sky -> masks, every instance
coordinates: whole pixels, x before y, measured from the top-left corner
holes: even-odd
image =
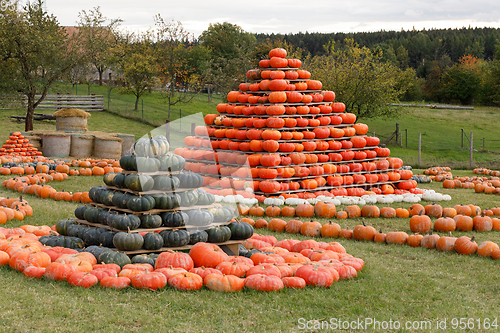
[[[64,0],[45,0],[46,10],[57,17],[61,25],[72,26],[77,24],[79,12],[99,6],[104,16],[110,19],[122,18],[122,29],[133,32],[146,30],[154,25],[154,15],[159,14],[166,20],[180,21],[185,30],[197,37],[212,24],[226,22],[238,25],[245,31],[253,33],[284,34],[288,33],[309,32],[331,33],[338,32],[365,32],[385,30],[389,31],[412,30],[472,27],[489,27],[500,28],[500,0],[405,0],[401,1],[377,0],[308,0],[241,1],[221,0],[200,1],[182,0],[88,0],[84,1]],[[23,3],[31,0],[19,0]]]

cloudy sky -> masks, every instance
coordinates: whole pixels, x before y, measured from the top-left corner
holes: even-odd
[[[45,0],[47,10],[57,16],[61,25],[76,25],[78,18],[78,12],[100,6],[102,13],[109,18],[119,18],[123,20],[122,27],[131,31],[145,30],[154,25],[153,16],[159,13],[166,20],[180,21],[185,30],[197,36],[209,27],[209,23],[228,22],[238,25],[248,32],[257,33],[337,32],[352,32],[390,30],[401,30],[443,28],[480,27],[491,27],[500,28],[500,0],[407,0],[403,1],[377,0],[311,0],[237,1],[205,0],[201,1],[181,0],[89,0],[83,1],[61,0]]]

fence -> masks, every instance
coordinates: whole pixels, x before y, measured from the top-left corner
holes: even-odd
[[[436,138],[429,137],[427,133],[413,131],[409,134],[408,129],[401,129],[399,123],[395,123],[395,131],[386,136],[378,134],[378,136],[381,140],[381,144],[388,145],[398,146],[405,149],[409,148],[408,140],[410,136],[410,149],[418,149],[418,165],[421,165],[421,157],[422,151],[442,152],[443,154],[456,153],[464,154],[468,151],[469,163],[469,167],[472,168],[474,159],[474,153],[500,153],[500,146],[496,144],[499,140],[483,137],[476,138],[476,142],[474,144],[474,130],[467,133],[465,129],[460,129],[460,136],[456,131],[450,132],[445,134],[445,144],[441,143],[433,142]],[[427,136],[427,140],[423,141],[423,136]],[[376,136],[376,132],[372,132],[372,136]],[[478,134],[485,134],[479,131]],[[414,140],[418,136],[418,141]]]

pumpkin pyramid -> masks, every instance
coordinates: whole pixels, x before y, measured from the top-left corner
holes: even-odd
[[[21,132],[13,132],[9,137],[9,139],[4,143],[0,149],[0,156],[8,155],[15,156],[41,156],[43,152],[41,152],[29,142],[29,140],[24,137]]]
[[[226,245],[236,254],[238,245],[253,234],[253,227],[246,223],[231,222],[235,213],[233,208],[215,205],[215,196],[200,188],[203,184],[203,177],[190,171],[184,171],[185,161],[183,157],[169,153],[169,144],[165,136],[156,136],[152,138],[142,138],[136,141],[133,154],[124,154],[120,160],[122,172],[105,174],[103,180],[106,186],[93,187],[89,192],[89,197],[93,203],[78,207],[75,211],[76,218],[60,221],[57,231],[64,235],[80,237],[87,250],[95,255],[101,262],[113,262],[114,258],[122,263],[127,261],[123,254],[131,256],[142,254],[137,260],[154,260],[154,256],[143,256],[169,250],[190,249],[196,242],[205,242]]]
[[[301,69],[301,61],[297,59],[288,59],[286,50],[278,48],[270,51],[268,59],[261,60],[257,69],[249,70],[246,75],[247,81],[239,85],[239,91],[232,91],[227,94],[227,102],[217,105],[218,114],[205,115],[206,127],[200,126],[195,129],[195,135],[186,137],[185,143],[189,148],[176,149],[176,153],[186,158],[186,169],[201,173],[206,177],[205,184],[213,188],[215,193],[224,195],[233,194],[232,188],[241,194],[252,191],[258,195],[278,195],[295,193],[299,196],[340,195],[362,196],[369,190],[381,195],[412,190],[418,184],[411,180],[412,171],[402,171],[403,161],[399,158],[390,157],[390,149],[379,146],[380,141],[378,137],[368,136],[368,125],[356,122],[356,114],[346,112],[344,103],[335,101],[335,92],[322,89],[322,82],[311,78],[311,73]]]

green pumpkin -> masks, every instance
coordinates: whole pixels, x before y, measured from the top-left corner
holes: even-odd
[[[118,173],[117,173],[113,179],[113,183],[109,186],[112,186],[120,188],[125,188],[125,181],[126,175],[120,172]]]
[[[107,229],[101,228],[89,228],[82,234],[82,239],[87,246],[94,245],[98,245],[100,244],[99,240],[100,234],[106,230]]]
[[[168,210],[180,207],[180,200],[181,200],[179,195],[174,193],[169,193],[167,194],[157,194],[153,195],[153,197],[155,201],[155,208],[163,210]]]
[[[191,231],[189,232],[190,238],[189,244],[195,244],[199,242],[207,242],[208,240],[208,235],[206,231],[202,230],[199,230],[195,231]]]
[[[98,186],[100,187],[92,187],[89,191],[89,198],[94,202],[100,203],[99,202],[99,196],[101,192],[102,191],[107,189],[103,186]]]
[[[198,200],[196,204],[197,205],[212,205],[215,201],[215,197],[213,194],[209,193],[202,189],[198,189],[196,190],[198,193]]]
[[[161,227],[162,223],[162,219],[160,215],[149,214],[145,214],[140,217],[141,224],[140,222],[140,228],[148,229],[152,229]]]
[[[114,172],[110,172],[112,173],[108,173],[103,176],[103,182],[108,186],[114,186],[114,177],[118,174]]]
[[[202,186],[203,184],[203,177],[195,173],[191,172],[182,172],[177,176],[179,179],[181,188],[198,188]]]
[[[115,231],[108,230],[106,231],[101,233],[99,237],[99,244],[105,247],[112,247],[114,246],[113,241],[113,239],[116,233]]]
[[[160,168],[160,162],[158,159],[154,158],[141,157],[137,157],[137,169],[139,173],[149,173],[158,172]]]
[[[179,211],[171,211],[169,212],[165,212],[160,215],[162,219],[162,226],[167,227],[179,227],[184,226],[189,223],[190,220],[188,215],[186,213]]]
[[[67,236],[72,237],[82,238],[84,233],[87,229],[89,227],[85,226],[76,224],[72,224],[74,225],[69,225],[67,229]]]
[[[137,229],[141,225],[141,221],[139,217],[135,215],[131,214],[119,214],[115,215],[110,215],[109,219],[108,220],[108,225],[116,229],[121,230],[132,230]]]
[[[164,136],[156,136],[153,138],[144,138],[138,139],[135,143],[133,147],[135,153],[140,157],[149,157],[162,156],[168,153],[169,149],[169,144],[167,140]]]
[[[192,226],[207,226],[213,223],[214,222],[214,218],[212,213],[205,209],[201,209],[199,210],[190,210],[186,211],[186,213],[189,217],[189,225]]]
[[[199,195],[197,190],[190,190],[184,192],[180,194],[181,202],[181,207],[187,207],[196,205],[199,199]]]
[[[46,246],[57,247],[63,247],[73,249],[84,249],[84,244],[83,240],[77,237],[73,237],[60,235],[47,235],[40,237],[39,242]]]
[[[113,241],[114,247],[119,250],[126,251],[133,251],[141,249],[143,245],[144,241],[143,237],[140,234],[136,233],[119,232],[114,236]]]
[[[153,189],[160,191],[173,191],[178,188],[179,188],[180,184],[180,183],[179,179],[175,176],[167,176],[162,175],[154,177],[154,184]]]
[[[99,223],[99,219],[98,218],[100,213],[105,210],[104,208],[90,207],[86,209],[84,213],[84,219],[87,221],[91,223]]]
[[[230,240],[231,236],[231,231],[228,227],[224,226],[220,226],[212,228],[211,228],[207,230],[208,238],[208,242],[211,243],[222,243]]]
[[[164,242],[163,238],[159,233],[155,233],[149,232],[143,236],[144,240],[143,248],[147,250],[158,250],[162,248],[164,244]]]
[[[104,247],[95,245],[92,245],[85,248],[85,252],[88,252],[92,254],[97,259],[102,252],[103,251],[108,248]]]
[[[124,266],[131,263],[130,259],[126,254],[114,251],[110,249],[104,249],[100,254],[98,258],[97,258],[99,263],[109,264],[112,263],[116,264],[123,268],[123,266]]]
[[[62,235],[67,235],[67,230],[70,225],[74,225],[75,223],[74,219],[70,218],[67,219],[59,220],[56,224],[55,228],[58,233]]]
[[[103,190],[102,192],[101,190],[98,196],[99,201],[98,202],[106,206],[111,206],[113,205],[112,200],[113,197],[115,192],[108,190]]]
[[[77,207],[75,210],[75,217],[81,220],[85,220],[84,215],[85,210],[92,206],[89,204],[86,205]]]
[[[137,171],[137,167],[136,156],[135,154],[124,154],[120,159],[120,167],[127,171]]]
[[[141,264],[146,263],[152,265],[154,268],[156,260],[156,259],[158,256],[158,254],[157,254],[151,253],[153,254],[139,254],[132,257],[131,262],[133,264]],[[163,238],[162,241],[163,243]]]
[[[229,224],[228,226],[231,231],[231,239],[236,240],[244,240],[249,238],[253,235],[254,231],[254,229],[249,223],[237,221]]]
[[[115,192],[112,199],[113,206],[124,209],[128,208],[128,205],[127,207],[128,202],[134,195],[127,193]]]
[[[99,213],[98,218],[98,223],[104,225],[108,225],[108,219],[109,219],[111,215],[116,215],[119,213],[115,211],[103,211]]]
[[[189,244],[189,234],[186,230],[182,229],[176,229],[172,230],[165,230],[161,232],[160,231],[160,235],[163,237],[164,243],[164,247],[181,247],[186,245]]]
[[[146,196],[131,196],[127,203],[127,208],[135,212],[143,212],[151,210],[155,207],[155,201],[153,197],[144,195]]]
[[[141,192],[145,192],[153,189],[154,184],[154,180],[151,176],[147,175],[133,174],[128,174],[130,175],[126,175],[124,183],[126,188],[127,188],[134,191]]]
[[[176,154],[168,154],[163,156],[159,159],[160,161],[160,171],[169,171],[171,172],[180,171],[184,169],[186,163],[185,158]]]
[[[214,207],[208,210],[213,214],[214,218],[214,222],[219,223],[223,223],[228,222],[232,220],[234,216],[234,209],[231,207],[225,206],[221,206],[223,207]]]

